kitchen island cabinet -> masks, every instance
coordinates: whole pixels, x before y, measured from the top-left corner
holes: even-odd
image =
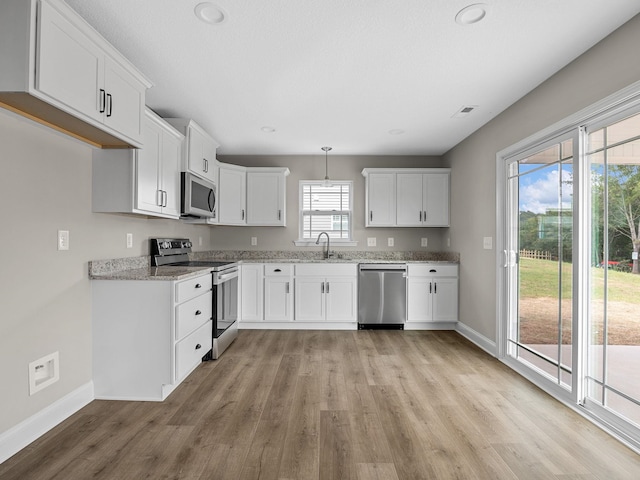
[[[195,369],[212,346],[212,278],[210,272],[202,275],[180,281],[92,280],[93,310],[93,373],[95,395],[96,399],[162,401]]]

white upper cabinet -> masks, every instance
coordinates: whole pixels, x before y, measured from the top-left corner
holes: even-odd
[[[143,146],[143,120],[146,89],[152,85],[144,76],[65,3],[60,0],[3,0],[0,13],[0,61],[9,73],[0,75],[0,101],[13,110],[25,114],[52,127],[95,145],[110,147]]]
[[[366,213],[366,226],[394,226],[396,223],[396,173],[370,173],[367,178]]]
[[[402,227],[444,227],[449,226],[450,169],[390,169],[382,168],[380,169],[364,169],[362,173],[366,178],[367,215],[366,222],[367,227],[379,226]]]
[[[98,149],[93,151],[93,184],[92,199],[94,212],[136,213],[175,219],[180,217],[180,169],[183,135],[147,108],[143,131],[144,147],[138,150],[128,149]]]
[[[272,168],[268,167],[262,168],[249,167],[246,174],[247,178],[247,225],[264,226],[286,226],[286,178],[290,173],[288,168]]]
[[[246,167],[220,163],[219,168],[218,200],[219,204],[219,223],[226,225],[246,225]]]
[[[219,145],[205,130],[192,120],[180,118],[168,118],[164,119],[185,135],[186,139],[184,150],[184,158],[183,171],[187,171],[192,173],[215,184],[218,184],[218,163],[216,157],[216,152]]]

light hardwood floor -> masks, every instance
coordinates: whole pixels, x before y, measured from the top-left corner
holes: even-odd
[[[202,364],[164,403],[95,401],[0,466],[1,480],[170,479],[250,480],[255,479],[299,480],[314,479],[358,480],[477,479],[640,479],[640,457],[455,333],[403,331],[244,331],[220,360]]]

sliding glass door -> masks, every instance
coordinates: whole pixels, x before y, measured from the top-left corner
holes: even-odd
[[[511,202],[511,244],[506,255],[513,268],[511,277],[513,296],[507,336],[507,354],[567,389],[572,387],[572,285],[573,195],[573,138],[554,143],[513,161],[509,167],[508,184]]]
[[[640,239],[640,114],[606,121],[589,129],[587,137],[587,159],[590,168],[591,198],[591,270],[590,310],[587,381],[586,396],[593,403],[640,426],[640,280],[638,260]]]
[[[500,279],[502,303],[500,317],[501,353],[507,363],[563,400],[579,407],[640,447],[640,109],[639,105],[627,110],[621,108],[592,117],[538,144],[534,142],[501,160],[503,192],[500,201],[504,208],[502,244],[505,251]]]

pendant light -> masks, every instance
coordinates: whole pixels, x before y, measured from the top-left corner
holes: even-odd
[[[325,146],[320,148],[325,152],[325,175],[323,183],[323,186],[327,187],[331,186],[331,182],[329,178],[328,171],[328,152],[333,149],[332,148],[332,147]]]

